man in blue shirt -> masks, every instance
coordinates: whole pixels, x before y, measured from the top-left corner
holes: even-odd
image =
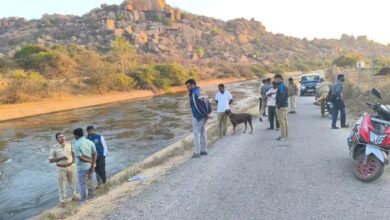
[[[349,126],[346,122],[346,117],[345,106],[342,95],[343,87],[343,83],[345,80],[345,78],[343,74],[339,74],[336,81],[335,82],[332,87],[332,101],[333,105],[332,124],[332,129],[339,129],[336,125],[339,111],[340,111],[340,117],[341,127],[344,128],[348,128]]]
[[[106,178],[105,159],[108,151],[107,146],[105,139],[102,135],[96,134],[95,128],[92,126],[88,126],[86,130],[87,130],[88,136],[87,138],[91,141],[94,142],[96,148],[97,154],[96,166],[95,170],[98,184],[99,186],[106,183]]]
[[[287,116],[288,112],[288,90],[284,83],[283,82],[283,78],[280,74],[276,74],[274,77],[275,82],[278,84],[278,90],[277,88],[276,98],[277,116],[279,121],[281,132],[281,136],[278,137],[277,140],[281,140],[289,138],[288,137],[288,120]]]
[[[73,131],[74,136],[76,140],[74,144],[74,151],[76,159],[76,163],[78,179],[80,194],[81,196],[80,203],[84,203],[86,201],[87,197],[92,198],[94,193],[94,188],[92,178],[93,174],[95,170],[96,158],[97,157],[96,150],[94,143],[84,137],[84,133],[82,128],[78,128]]]
[[[189,96],[192,113],[193,117],[192,122],[193,126],[194,142],[194,154],[193,158],[200,158],[200,155],[208,155],[207,150],[207,137],[206,128],[208,116],[207,110],[202,100],[200,89],[196,84],[196,80],[190,79],[185,82],[185,84],[189,92]]]

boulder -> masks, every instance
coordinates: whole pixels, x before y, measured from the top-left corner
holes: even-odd
[[[106,23],[106,28],[109,30],[114,30],[115,28],[115,20],[111,19],[108,19]]]
[[[107,19],[111,19],[115,20],[116,18],[116,14],[114,12],[110,11],[107,16]]]
[[[241,33],[243,34],[238,34],[238,39],[239,43],[244,44],[250,43],[249,42],[249,35],[247,34]]]
[[[135,41],[137,44],[141,44],[142,45],[148,42],[148,35],[144,32],[142,31],[136,34],[135,35]]]
[[[125,4],[125,9],[129,11],[137,10],[142,11],[149,11],[153,10],[158,11],[163,11],[166,5],[166,4],[165,0],[127,0]]]
[[[125,30],[128,34],[132,34],[133,32],[132,27],[130,25],[126,27]]]
[[[174,19],[177,21],[181,20],[181,10],[179,9],[174,9]]]
[[[114,33],[116,37],[121,37],[123,35],[124,31],[124,30],[120,28],[116,28]]]

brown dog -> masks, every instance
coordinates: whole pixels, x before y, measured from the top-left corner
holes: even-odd
[[[245,113],[239,114],[235,114],[230,111],[232,110],[227,110],[224,112],[228,115],[233,126],[233,131],[235,135],[235,129],[238,124],[245,123],[245,129],[244,133],[246,133],[247,129],[247,123],[249,123],[251,130],[250,134],[254,133],[253,132],[252,119],[252,115]]]

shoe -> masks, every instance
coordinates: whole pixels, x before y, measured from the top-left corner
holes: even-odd
[[[200,158],[200,154],[197,154],[193,153],[195,154],[191,157],[194,159]]]
[[[268,117],[268,115],[267,114],[263,114],[264,117]]]
[[[339,127],[336,127],[332,126],[332,129],[339,129]]]
[[[263,122],[263,120],[260,116],[259,121],[262,122]]]
[[[265,130],[273,130],[273,128],[268,128]]]
[[[80,199],[78,196],[73,196],[72,199],[72,201],[76,202],[81,200]]]
[[[208,155],[208,152],[201,152],[200,155],[204,156]]]
[[[296,114],[298,112],[294,111],[293,110],[292,114]]]
[[[279,136],[276,140],[280,141],[280,140],[284,139],[283,138]]]
[[[295,114],[291,111],[287,113],[291,114]]]
[[[349,128],[349,125],[347,123],[346,125],[342,125],[341,128]]]

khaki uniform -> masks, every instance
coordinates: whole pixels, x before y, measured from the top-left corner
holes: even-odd
[[[281,138],[288,138],[288,117],[287,119],[288,112],[288,108],[284,107],[282,107],[277,110],[277,116],[279,121],[281,132]]]
[[[65,202],[67,195],[66,185],[68,184],[73,193],[73,197],[77,197],[76,186],[76,169],[72,153],[72,143],[67,142],[62,146],[59,144],[53,145],[50,150],[50,154],[49,159],[56,159],[64,157],[64,156],[68,158],[67,160],[62,160],[57,162],[58,183],[60,202]]]
[[[287,86],[288,91],[288,95],[290,99],[291,112],[296,112],[296,98],[298,94],[298,90],[299,90],[297,85],[294,83],[288,83]]]
[[[325,82],[323,82],[319,84],[318,91],[319,99],[316,101],[320,102],[321,110],[321,115],[324,116],[325,116],[325,109],[326,99],[330,90],[330,86],[329,83]]]

